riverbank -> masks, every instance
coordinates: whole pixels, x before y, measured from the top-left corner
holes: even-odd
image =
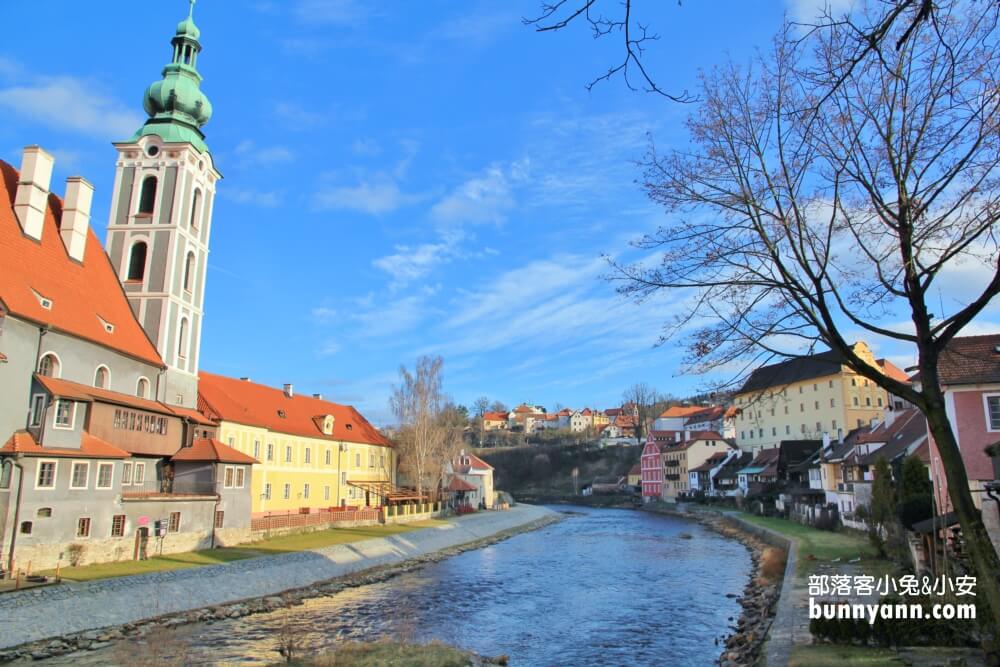
[[[772,630],[786,573],[795,569],[793,547],[788,543],[775,540],[737,519],[715,512],[688,510],[682,511],[664,504],[642,506],[643,511],[694,521],[730,539],[738,541],[749,550],[752,564],[751,572],[739,601],[743,611],[730,628],[732,632],[723,638],[725,649],[718,660],[722,667],[732,667],[761,664],[764,657],[764,647]],[[768,664],[785,664],[768,659]]]
[[[431,527],[410,533],[301,552],[251,559],[190,570],[176,570],[76,584],[67,584],[0,596],[0,650],[0,662],[29,656],[36,660],[83,650],[97,650],[123,638],[145,636],[156,629],[225,618],[235,618],[296,605],[309,598],[335,594],[343,589],[381,581],[470,549],[474,549],[560,520],[558,514],[546,508],[520,504],[504,512],[485,512],[461,517],[443,526]]]

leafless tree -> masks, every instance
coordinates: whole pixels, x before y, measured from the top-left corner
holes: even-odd
[[[443,358],[424,356],[418,359],[412,373],[404,366],[400,366],[400,384],[394,387],[390,401],[391,407],[400,427],[398,442],[401,469],[413,480],[418,493],[435,492],[442,475],[444,464],[453,457],[461,447],[461,431],[448,416],[452,410],[446,411],[446,400],[442,392],[442,380]]]
[[[858,62],[843,55],[854,47],[858,27],[847,21],[803,39],[787,30],[776,38],[773,50],[748,67],[729,65],[704,76],[700,102],[688,120],[692,146],[660,153],[652,148],[646,163],[645,187],[651,199],[667,208],[671,222],[636,245],[661,252],[657,264],[611,263],[621,293],[640,299],[668,288],[686,299],[686,310],[666,327],[665,337],[683,334],[691,341],[686,367],[696,371],[724,370],[739,375],[775,357],[809,353],[818,342],[838,351],[851,369],[919,408],[926,416],[944,466],[951,500],[959,518],[982,595],[1000,619],[999,563],[971,497],[966,471],[945,408],[937,364],[943,350],[1000,292],[1000,257],[995,227],[1000,215],[1000,82],[999,5],[938,0],[933,23],[891,25],[883,37],[902,46]],[[918,359],[919,385],[893,380],[859,356],[848,340],[858,335],[906,345]],[[982,284],[972,282],[946,313],[936,291],[943,276],[958,265],[982,270]],[[859,8],[871,23],[885,3]]]
[[[644,441],[647,426],[656,417],[653,413],[654,407],[658,401],[658,393],[645,382],[634,384],[623,393],[623,406],[634,406],[635,414],[635,430],[637,439],[640,443]]]
[[[475,417],[478,422],[479,436],[479,446],[482,447],[484,439],[485,431],[484,417],[489,408],[490,403],[488,398],[485,396],[479,396],[473,403],[474,413]]]
[[[497,412],[508,413],[509,410],[507,405],[500,401],[493,401],[490,407],[490,411]]]
[[[595,39],[610,37],[621,39],[621,57],[603,74],[592,79],[586,86],[589,91],[598,83],[620,75],[630,89],[654,93],[678,102],[694,102],[697,98],[686,91],[669,92],[658,84],[656,75],[644,61],[647,47],[660,38],[635,10],[634,0],[546,0],[541,3],[539,14],[522,18],[522,22],[540,32],[552,32],[562,30],[574,24],[585,24]],[[879,3],[877,11],[869,12],[864,23],[852,22],[844,16],[824,11],[812,22],[798,27],[806,32],[849,26],[851,33],[842,55],[848,65],[845,72],[870,57],[881,58],[884,48],[900,50],[920,25],[932,24],[935,30],[939,29],[937,3],[932,0],[885,0]],[[991,5],[990,0],[983,0],[980,4]]]

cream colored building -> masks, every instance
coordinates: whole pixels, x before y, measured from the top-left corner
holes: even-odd
[[[230,378],[202,372],[199,385],[199,408],[218,423],[218,440],[257,459],[261,463],[252,467],[252,513],[257,516],[273,513],[300,512],[343,506],[360,507],[385,505],[385,494],[396,486],[397,454],[387,439],[353,408],[326,401],[319,396],[297,396],[289,384],[282,391],[243,379]]]
[[[853,429],[880,418],[889,400],[887,393],[873,382],[845,366],[839,353],[828,351],[819,354],[793,359],[760,368],[753,372],[733,400],[737,411],[735,426],[737,442],[742,450],[753,451],[777,446],[782,439],[820,439],[825,432],[835,441]],[[899,370],[884,360],[876,360],[865,343],[859,342],[854,345],[855,352],[872,366],[886,372]]]

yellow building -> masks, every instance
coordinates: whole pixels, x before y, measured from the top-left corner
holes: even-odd
[[[734,404],[738,412],[736,419],[736,437],[740,448],[748,451],[777,446],[782,439],[820,439],[825,433],[835,440],[857,427],[870,423],[872,419],[880,418],[889,401],[888,393],[874,383],[845,366],[839,353],[828,351],[820,354],[792,359],[755,370],[735,397]],[[902,372],[885,359],[876,360],[864,342],[854,344],[855,353],[875,368],[898,379]]]
[[[604,411],[598,410],[592,410],[592,420],[594,428],[610,424],[611,419]],[[585,411],[590,409],[586,408]]]
[[[290,384],[281,390],[254,383],[247,379],[237,379],[201,372],[199,380],[199,410],[218,422],[218,439],[236,449],[252,456],[261,463],[252,467],[252,513],[257,516],[275,512],[284,513],[345,506],[360,507],[385,505],[384,494],[396,485],[397,455],[389,441],[354,408],[325,401],[320,396],[296,396]]]

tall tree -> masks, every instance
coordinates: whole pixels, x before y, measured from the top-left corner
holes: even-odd
[[[891,470],[885,458],[880,456],[877,460],[874,469],[874,480],[872,486],[872,492],[870,512],[870,537],[883,556],[886,552],[886,543],[891,541],[891,535],[896,519],[896,495],[892,482]]]
[[[980,590],[996,618],[1000,618],[1000,563],[972,500],[967,475],[945,407],[937,365],[943,350],[1000,292],[1000,248],[994,228],[1000,216],[1000,43],[1000,4],[938,0],[933,23],[892,24],[884,36],[902,46],[859,61],[854,58],[856,27],[850,20],[798,38],[790,28],[776,38],[773,50],[746,67],[728,65],[704,76],[698,105],[688,121],[692,145],[658,154],[653,148],[646,162],[646,193],[673,214],[665,227],[641,240],[638,247],[662,253],[657,264],[612,264],[622,293],[639,299],[666,289],[695,295],[690,306],[672,323],[667,335],[694,328],[686,368],[698,371],[754,367],[775,357],[810,353],[819,342],[840,353],[849,368],[916,406],[925,415],[946,473],[950,498],[961,525]],[[892,379],[858,355],[849,341],[860,332],[909,347],[918,361],[918,385]],[[986,274],[942,313],[937,288],[945,272],[960,264]],[[885,3],[872,2],[857,9],[860,22],[874,22]]]
[[[650,422],[655,418],[654,407],[658,401],[658,393],[646,383],[642,382],[634,384],[623,393],[623,406],[634,406],[632,414],[635,419],[635,430],[637,439],[641,444],[644,440],[647,428]]]
[[[482,447],[484,442],[485,432],[485,422],[484,418],[485,414],[489,409],[489,399],[485,396],[480,396],[474,401],[473,405],[475,417],[478,423],[479,437],[479,446]]]
[[[447,405],[442,390],[443,358],[423,356],[418,359],[412,372],[402,365],[399,370],[400,384],[394,387],[390,402],[391,407],[400,427],[398,442],[401,469],[412,479],[418,492],[435,491],[442,475],[445,462],[454,457],[461,445],[461,429],[456,426],[454,416],[460,413],[455,406]]]

